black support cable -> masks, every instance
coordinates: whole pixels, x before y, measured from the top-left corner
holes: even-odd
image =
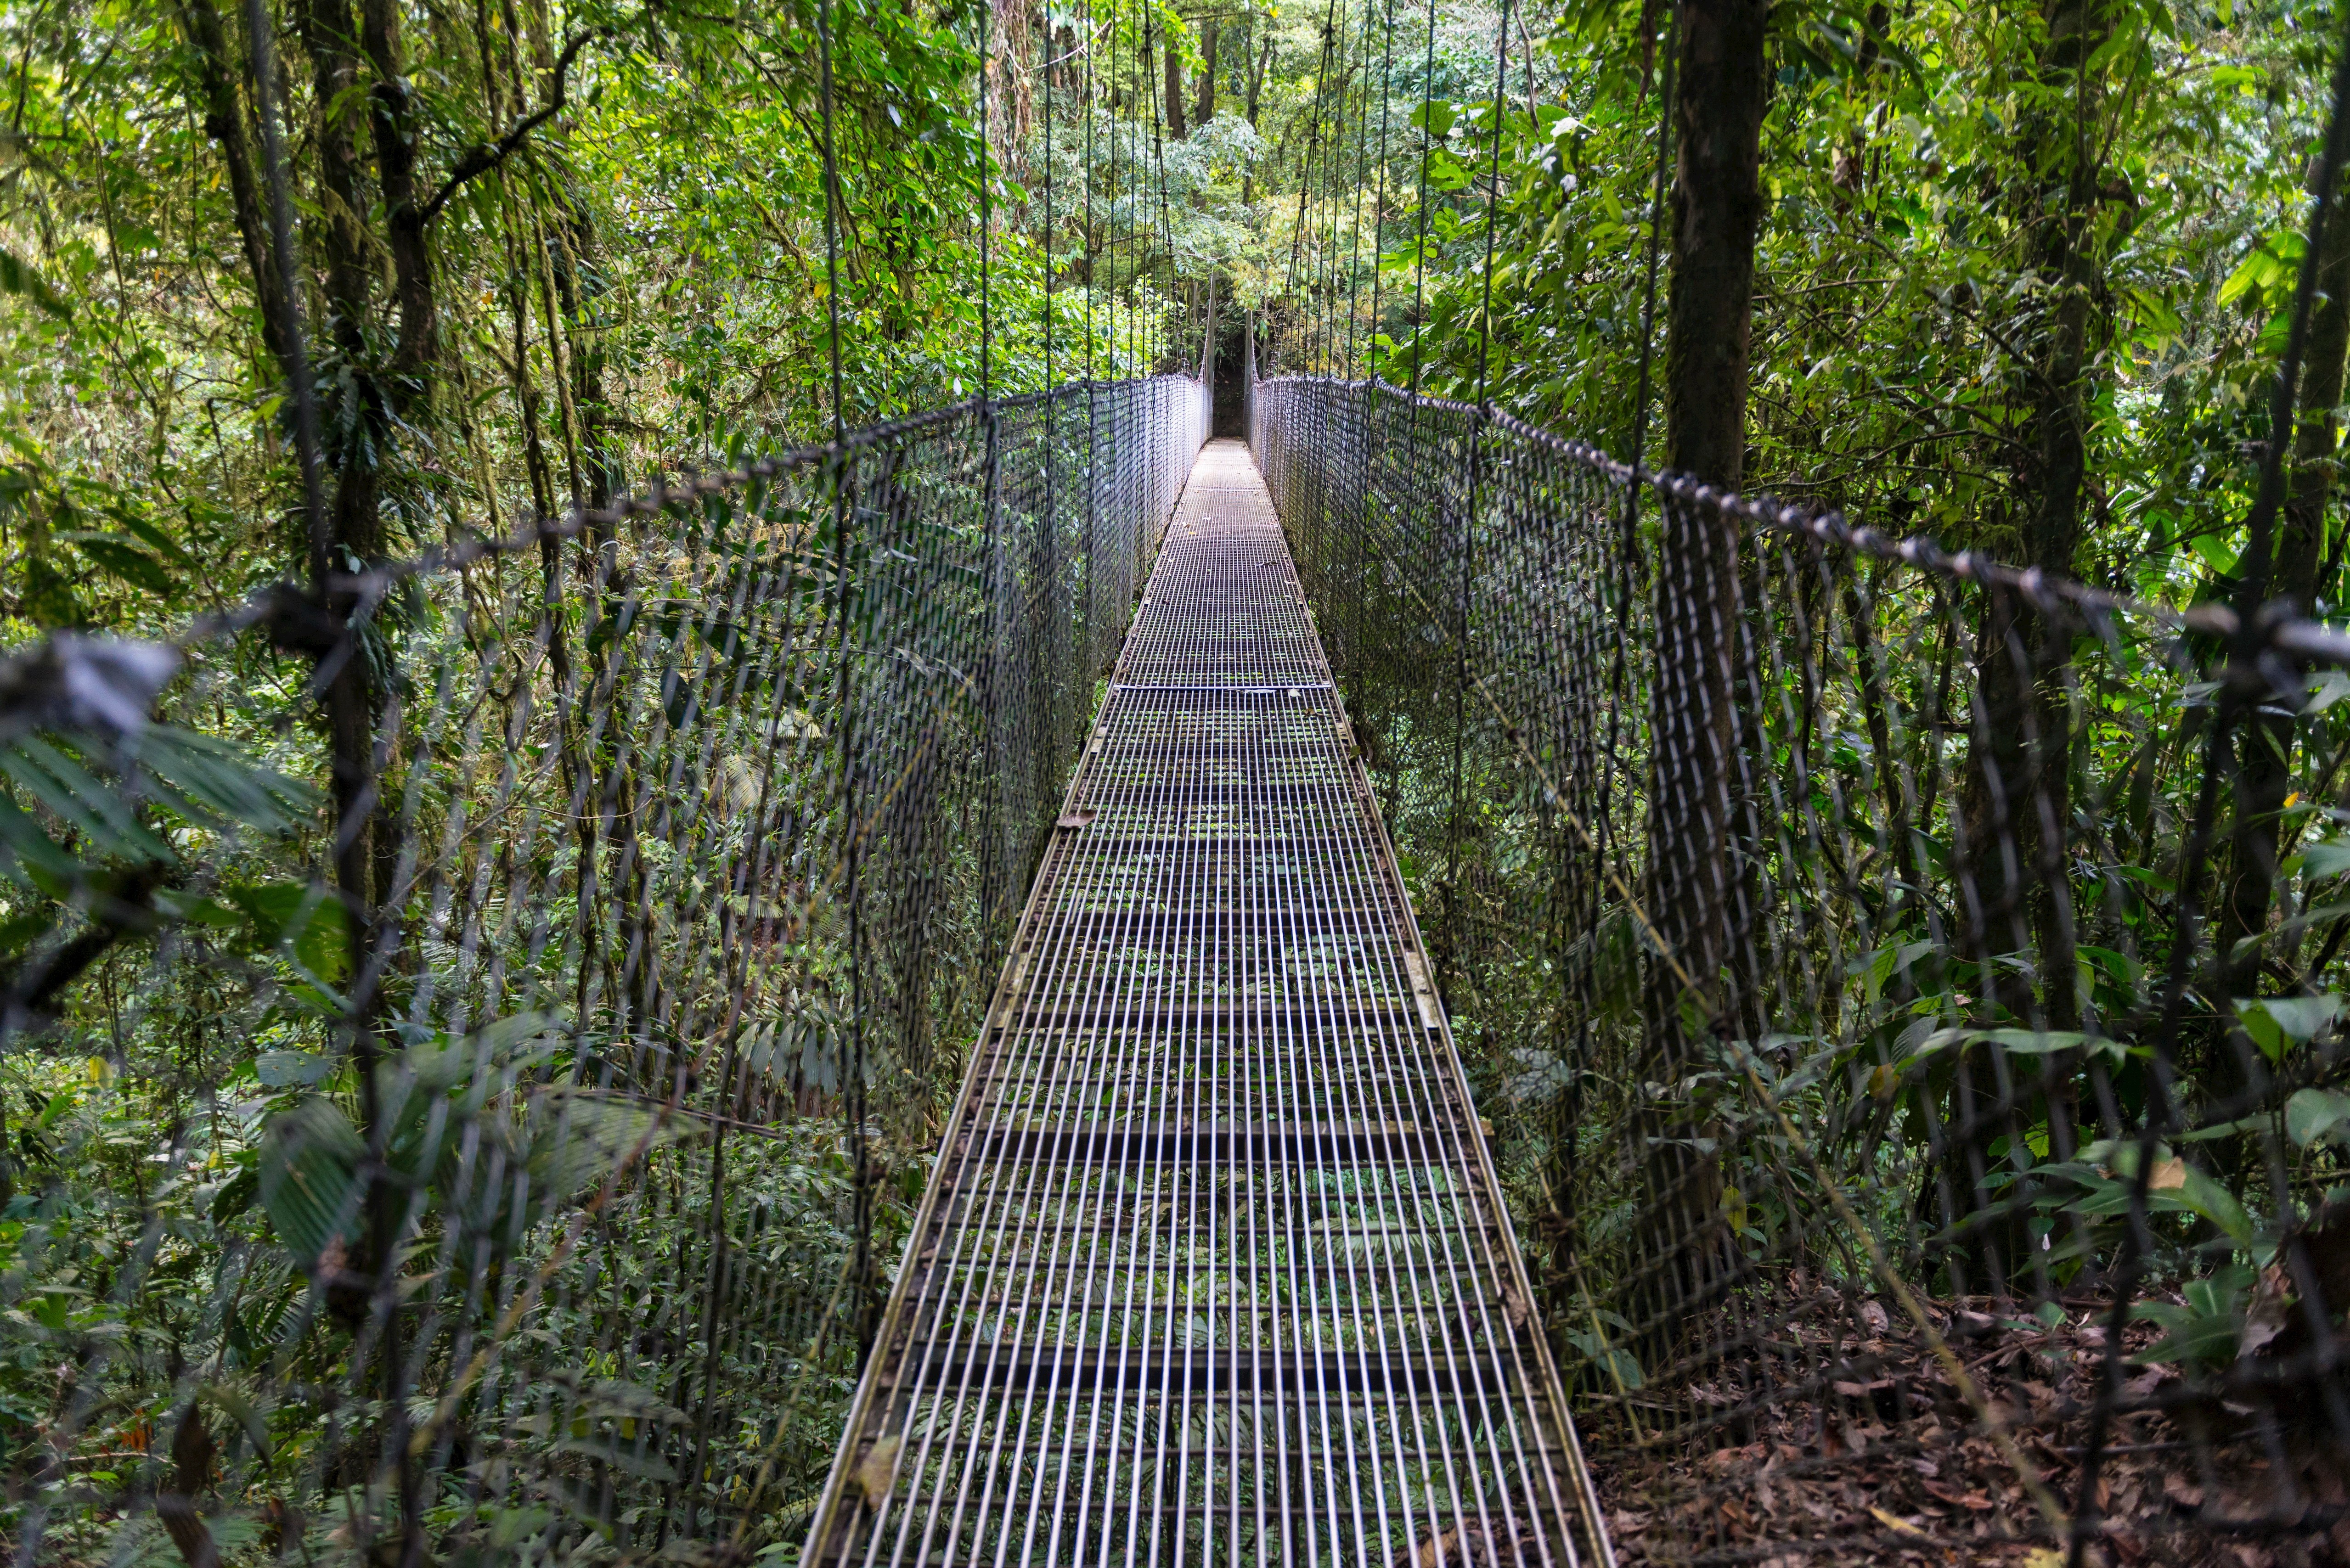
[[[1159,72],[1155,69],[1146,73],[1150,78],[1147,86],[1152,110],[1152,140],[1162,241],[1167,250],[1170,287],[1168,298],[1172,304],[1177,278],[1177,261],[1167,200],[1167,185],[1162,130],[1164,122],[1159,88]],[[1162,323],[1159,353],[1163,358],[1168,346],[1169,331]],[[1149,11],[1146,11],[1146,47],[1149,50],[1152,35]],[[1155,67],[1159,62],[1153,51],[1152,60]],[[1174,47],[1170,38],[1168,47],[1170,52]],[[1152,373],[1146,365],[1145,374]]]
[[[1332,58],[1338,81],[1333,95],[1331,132],[1325,149],[1320,203],[1324,219],[1319,231],[1322,312],[1322,363],[1325,374],[1335,372],[1338,300],[1336,224],[1339,209],[1336,182],[1342,177],[1343,142],[1347,96],[1351,76],[1346,47],[1347,21],[1342,8],[1336,20],[1332,42]]]
[[[1641,337],[1628,462],[1636,472],[1643,462],[1650,398],[1654,339],[1654,317],[1668,173],[1671,164],[1671,133],[1680,11],[1677,0],[1669,8],[1663,71],[1660,78],[1657,146],[1641,315]],[[1627,559],[1630,557],[1641,486],[1636,483],[1627,487],[1625,542]]]
[[[978,163],[980,237],[981,398],[983,404],[992,397],[991,238],[992,222],[992,110],[990,83],[992,58],[992,8],[982,7],[980,30],[979,93],[981,140]]]
[[[1497,41],[1492,161],[1486,194],[1485,235],[1479,332],[1479,372],[1475,402],[1481,410],[1487,406],[1491,354],[1491,319],[1493,266],[1497,237],[1498,201],[1505,112],[1507,36],[1511,15],[1511,0],[1503,0]]]
[[[1094,131],[1094,35],[1090,0],[1083,9],[1086,43],[1080,94],[1084,152],[1082,237],[1086,268],[1085,329],[1086,349],[1086,379],[1097,379],[1094,310],[1098,284],[1095,264],[1094,234],[1094,181],[1096,149]]]
[[[1303,244],[1307,229],[1307,210],[1314,162],[1317,154],[1323,99],[1326,90],[1336,0],[1331,0],[1326,10],[1322,55],[1316,75],[1316,88],[1309,128],[1309,143],[1300,165],[1300,192],[1297,214],[1294,226],[1292,254],[1284,292],[1295,294],[1303,254]]]
[[[1043,180],[1044,183],[1042,347],[1045,388],[1049,389],[1055,384],[1053,373],[1054,280],[1055,271],[1053,148],[1053,80],[1055,68],[1049,11],[1043,17],[1040,53],[1045,78],[1044,92]],[[1047,410],[1048,432],[1052,414]]]
[[[1415,273],[1412,361],[1409,391],[1416,398],[1421,383],[1424,337],[1426,255],[1428,242],[1428,172],[1434,148],[1432,123],[1436,23],[1435,0],[1429,0],[1427,45],[1421,116],[1421,150],[1418,186],[1418,240],[1415,252]]]
[[[2342,167],[2350,149],[2350,129],[2345,129],[2345,102],[2350,99],[2350,33],[2346,33],[2337,48],[2333,111],[2322,148],[2287,344],[2279,363],[2272,392],[2270,438],[2264,446],[2254,504],[2246,524],[2249,532],[2238,609],[2247,629],[2266,598],[2273,556],[2274,524],[2285,493],[2285,455],[2293,441],[2300,376],[2317,292],[2323,246]]]
[[[1367,186],[1370,183],[1368,124],[1371,99],[1368,84],[1372,26],[1378,14],[1376,6],[1366,4],[1362,53],[1364,80],[1359,115],[1356,165],[1357,174],[1351,205],[1352,224],[1347,267],[1347,346],[1346,362],[1349,375],[1359,368],[1356,344],[1358,313],[1355,306],[1359,284],[1362,231],[1362,199]],[[1374,265],[1376,270],[1377,248],[1374,244]]]
[[[829,0],[818,0],[821,149],[824,178],[829,379],[833,452],[827,466],[835,552],[838,631],[841,640],[838,683],[843,818],[850,824],[858,820],[849,658],[850,561],[846,497],[848,477],[845,447],[838,257],[839,192]],[[859,1366],[869,1356],[878,1323],[879,1295],[873,1258],[874,1188],[868,1129],[868,1075],[860,948],[863,940],[858,838],[852,831],[844,848],[843,893],[848,926],[850,1063],[847,1078],[853,1183],[852,1311],[858,1333]]]
[[[1388,161],[1388,140],[1390,124],[1395,9],[1395,0],[1385,0],[1385,36],[1381,78],[1379,145],[1376,189],[1372,207],[1372,296],[1365,355],[1366,375],[1375,379],[1378,376],[1378,349],[1382,310],[1384,201]]]
[[[1345,309],[1347,319],[1347,346],[1344,358],[1340,362],[1350,378],[1356,367],[1356,346],[1361,244],[1362,198],[1370,179],[1367,167],[1370,63],[1377,7],[1370,0],[1366,0],[1358,57],[1360,68],[1355,88],[1358,95],[1357,127],[1348,211],[1350,228],[1345,271]]]

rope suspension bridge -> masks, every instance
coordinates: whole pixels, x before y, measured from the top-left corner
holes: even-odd
[[[1496,1179],[1363,769],[1262,482],[1238,442],[1213,443],[1192,472],[1056,825],[920,1217],[811,1542],[820,1561],[931,1562],[1003,1550],[1023,1561],[1383,1561],[1422,1542],[1453,1561],[1606,1562],[1600,1525]]]
[[[178,1107],[127,1243],[77,1289],[122,1299],[202,1272],[206,1309],[151,1337],[86,1335],[61,1370],[54,1471],[22,1484],[21,1562],[68,1549],[68,1460],[116,1427],[129,1368],[165,1366],[111,1560],[642,1563],[1598,1565],[1623,1561],[2178,1561],[2225,1535],[2322,1560],[2350,1534],[2350,1403],[2340,1374],[2350,1227],[2328,1189],[2350,1122],[2335,1082],[2350,848],[2303,800],[2339,794],[2350,636],[2252,603],[2171,609],[1641,467],[1471,403],[1333,374],[1260,378],[1254,319],[1225,365],[1211,294],[1180,372],[997,396],[983,303],[981,396],[910,420],[844,429],[833,319],[831,436],[407,564],[319,569],[164,646],[57,634],[0,666],[0,772],[47,816],[5,806],[7,870],[73,909],[12,973],[0,1026],[36,1036],[98,957],[124,943],[123,1019],[190,1043],[151,1090]],[[296,660],[325,721],[247,752],[208,735],[203,718]],[[7,1307],[69,1332],[68,1292],[16,1271]],[[2156,1541],[2110,1529],[2122,1491],[2180,1500]],[[54,1215],[9,1238],[23,1258],[72,1241]],[[1218,378],[1238,391],[1243,439],[1212,439]],[[215,1075],[208,1039],[257,1047]],[[195,1246],[194,1212],[237,1241]]]

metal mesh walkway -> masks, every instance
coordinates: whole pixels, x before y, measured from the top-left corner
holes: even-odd
[[[1466,1085],[1421,959],[1419,935],[1263,481],[1241,443],[1218,441],[1203,452],[1177,513],[1035,888],[812,1531],[809,1563],[1562,1564],[1607,1562],[1588,1485]]]

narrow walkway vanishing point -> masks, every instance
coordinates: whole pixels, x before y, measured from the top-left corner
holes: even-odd
[[[809,1563],[1593,1564],[1611,1561],[1518,1250],[1388,841],[1262,478],[1239,441],[1205,448],[1176,514],[1028,904],[812,1529]]]

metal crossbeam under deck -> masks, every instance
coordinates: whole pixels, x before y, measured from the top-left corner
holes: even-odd
[[[1383,828],[1262,478],[1238,441],[1209,445],[1185,491],[1035,887],[814,1524],[810,1563],[1563,1565],[1611,1561],[1513,1235]]]

